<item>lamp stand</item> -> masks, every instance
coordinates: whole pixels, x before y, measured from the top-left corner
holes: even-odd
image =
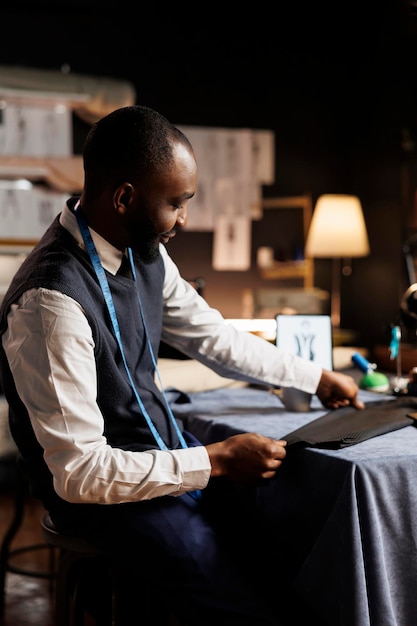
[[[341,272],[340,267],[340,258],[332,258],[332,273],[331,296],[331,321],[333,330],[339,331],[340,329],[340,276]]]

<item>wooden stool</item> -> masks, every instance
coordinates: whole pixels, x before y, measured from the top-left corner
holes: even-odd
[[[89,565],[97,566],[97,571],[107,575],[110,587],[108,596],[103,590],[103,600],[108,601],[108,622],[100,621],[98,623],[107,623],[112,626],[117,626],[119,623],[117,619],[118,583],[118,560],[108,553],[92,545],[83,539],[71,536],[63,535],[56,530],[48,514],[46,514],[41,521],[42,532],[46,542],[51,546],[58,548],[60,552],[57,563],[55,582],[55,607],[56,623],[62,626],[84,626],[88,600],[84,595],[89,589],[82,589],[86,582],[84,574],[89,570]],[[102,617],[98,620],[106,620],[106,617]]]
[[[6,579],[7,572],[39,578],[46,578],[51,581],[50,590],[54,592],[55,604],[55,623],[60,626],[85,626],[92,623],[88,616],[93,617],[96,626],[123,626],[118,615],[120,568],[119,561],[113,554],[100,549],[83,539],[58,533],[46,511],[41,520],[41,530],[45,543],[23,546],[12,550],[11,545],[23,522],[28,491],[28,482],[25,474],[21,457],[17,454],[14,515],[0,547],[0,621],[4,612]],[[138,592],[138,626],[181,626],[161,605],[160,599],[151,601],[151,592],[145,581]],[[39,571],[23,568],[13,564],[12,560],[21,553],[33,550],[45,550],[49,550],[49,565],[47,571]],[[100,599],[94,598],[94,585],[89,583],[96,582],[96,572],[105,586],[100,586]],[[87,576],[93,571],[92,577]],[[95,608],[101,609],[96,613]]]
[[[55,584],[55,614],[56,624],[60,626],[84,626],[86,615],[91,614],[89,602],[94,591],[92,583],[98,571],[107,582],[107,588],[100,587],[99,604],[103,605],[105,610],[93,615],[97,626],[123,626],[119,612],[119,586],[121,579],[121,563],[112,553],[100,549],[81,538],[61,534],[55,528],[48,514],[45,514],[41,522],[42,532],[46,542],[61,552],[57,560]],[[151,600],[151,592],[145,581],[138,590],[138,606],[137,623],[141,626],[180,626],[179,622],[161,605],[161,598]]]

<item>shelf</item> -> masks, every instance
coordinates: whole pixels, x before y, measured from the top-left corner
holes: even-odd
[[[0,156],[0,179],[8,180],[12,180],[24,178],[34,182],[44,182],[52,189],[57,191],[78,193],[82,190],[83,180],[83,165],[81,156],[59,157],[48,157]]]
[[[284,261],[284,262],[275,261],[270,265],[258,267],[261,278],[270,281],[291,280],[289,279],[301,280],[305,289],[309,289],[313,288],[314,278],[314,266],[313,259],[309,258],[308,259]],[[268,198],[263,199],[263,208],[269,211],[273,210],[277,210],[276,219],[277,225],[279,222],[279,211],[287,209],[301,211],[302,213],[302,233],[303,241],[305,242],[310,224],[312,212],[312,201],[309,193],[301,196],[295,196]]]
[[[275,262],[272,266],[259,268],[260,275],[265,280],[276,280],[298,278],[304,279],[309,276],[312,270],[312,262],[309,258],[304,260],[283,262]],[[310,284],[305,286],[311,286]]]
[[[0,233],[0,245],[1,253],[27,253],[35,245],[42,235],[48,222],[52,222],[53,217],[60,213],[69,195],[80,193],[82,189],[83,177],[82,156],[56,157],[43,158],[39,157],[7,156],[0,156],[0,204],[2,212],[2,225]]]

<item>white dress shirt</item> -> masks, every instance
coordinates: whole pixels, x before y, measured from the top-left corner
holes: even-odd
[[[11,309],[8,318],[8,328],[3,337],[3,345],[14,377],[17,390],[28,411],[35,434],[45,452],[44,458],[54,478],[54,487],[62,498],[71,502],[110,504],[135,501],[165,495],[177,496],[187,491],[204,488],[208,483],[211,469],[208,454],[204,446],[176,450],[133,452],[110,447],[105,438],[103,417],[96,401],[96,370],[92,332],[81,307],[76,301],[59,292],[40,288],[27,291]],[[242,381],[299,387],[311,393],[316,392],[322,369],[316,364],[283,352],[268,342],[249,333],[243,333],[226,323],[218,311],[211,308],[182,277],[162,244],[160,250],[165,264],[163,334],[162,338],[216,371],[220,375]],[[104,268],[115,274],[120,266],[122,254],[91,229],[91,235]],[[83,249],[84,245],[74,214],[65,206],[60,218],[61,223],[76,239]]]

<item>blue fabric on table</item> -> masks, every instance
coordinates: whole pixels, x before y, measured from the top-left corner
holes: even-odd
[[[417,620],[417,428],[410,426],[373,437],[359,443],[338,449],[297,446],[290,446],[285,460],[276,477],[257,490],[258,505],[264,520],[264,538],[267,548],[266,562],[279,564],[270,583],[272,594],[274,584],[279,585],[279,572],[284,572],[301,598],[315,610],[325,623],[334,626],[413,626]],[[264,389],[242,388],[188,394],[189,402],[172,405],[175,414],[196,437],[205,444],[241,432],[257,432],[278,439],[327,413],[315,396],[312,401],[309,413],[287,413],[277,395]],[[396,398],[362,390],[358,396],[368,405],[385,400],[395,406]]]

